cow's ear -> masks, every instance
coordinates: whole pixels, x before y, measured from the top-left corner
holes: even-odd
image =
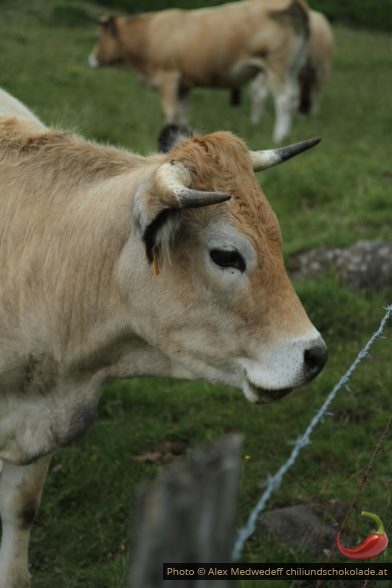
[[[172,123],[167,123],[161,130],[159,134],[157,139],[159,152],[166,153],[170,151],[174,146],[182,142],[183,140],[192,138],[194,135],[194,131],[189,127],[185,125],[181,125]]]
[[[148,261],[151,263],[155,261],[162,251],[168,251],[175,235],[181,219],[181,211],[185,209],[202,207],[222,203],[230,199],[230,195],[226,193],[195,190],[190,187],[192,180],[190,171],[180,162],[173,160],[162,163],[153,175],[141,183],[135,195],[133,209],[134,218],[143,240]]]
[[[104,30],[115,36],[117,35],[117,19],[116,15],[106,15],[101,18],[100,23]]]
[[[158,185],[154,178],[150,178],[148,182],[141,184],[135,196],[133,208],[133,216],[141,239],[143,243],[146,256],[149,263],[152,267],[155,274],[159,274],[159,266],[163,256],[167,257],[175,234],[179,225],[181,213],[180,208],[168,199],[165,194],[161,193]]]
[[[180,211],[177,209],[169,209],[167,208],[162,210],[146,228],[143,234],[143,240],[147,259],[151,266],[156,276],[160,271],[160,266],[163,258],[170,259],[170,252],[180,221]]]
[[[165,258],[170,258],[170,252],[172,244],[181,220],[181,212],[179,208],[174,208],[169,206],[158,198],[151,195],[146,194],[145,197],[139,197],[134,206],[134,214],[137,225],[139,229],[145,252],[148,263],[151,265],[155,275],[159,274],[161,262]]]

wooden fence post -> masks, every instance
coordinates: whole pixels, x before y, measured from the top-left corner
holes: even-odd
[[[191,577],[184,577],[180,580],[163,580],[163,563],[192,563],[213,562],[230,563],[236,525],[236,516],[239,476],[241,439],[239,435],[233,435],[217,442],[206,448],[197,450],[186,463],[163,469],[155,481],[146,489],[141,492],[137,501],[136,514],[137,520],[133,543],[133,551],[127,584],[128,588],[218,588],[217,582],[211,579],[196,580]],[[219,580],[219,588],[232,588],[235,582],[228,580]]]

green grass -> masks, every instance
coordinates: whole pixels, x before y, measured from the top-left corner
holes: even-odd
[[[184,456],[197,445],[208,443],[231,431],[244,434],[244,453],[251,458],[243,461],[238,524],[242,524],[259,496],[266,479],[288,458],[294,440],[301,434],[327,394],[380,323],[384,305],[392,302],[392,292],[353,293],[331,277],[297,286],[303,304],[329,344],[330,358],[327,368],[315,382],[278,403],[262,407],[251,406],[237,390],[202,383],[162,380],[136,380],[108,385],[101,402],[99,420],[81,442],[55,456],[32,539],[31,556],[35,588],[117,588],[125,584],[131,515],[136,485],[153,477],[163,464],[135,462],[134,457],[161,447],[165,441],[181,444]],[[320,115],[313,119],[296,119],[291,141],[321,134],[323,141],[317,149],[261,176],[260,181],[280,219],[286,257],[317,246],[347,246],[359,239],[391,238],[392,206],[390,198],[391,76],[391,48],[388,36],[336,27],[337,49],[332,78],[324,97]],[[0,1],[0,84],[25,102],[48,124],[75,129],[88,138],[119,144],[145,154],[153,150],[162,119],[157,96],[139,84],[131,72],[113,69],[89,70],[86,61],[94,38],[94,25],[78,25],[78,11],[63,22],[64,2],[4,0]],[[362,473],[392,408],[391,324],[384,340],[379,340],[353,377],[349,390],[342,390],[331,408],[331,414],[317,427],[312,440],[271,500],[267,508],[315,501],[324,509],[333,498],[348,504],[357,490]],[[242,136],[252,148],[269,148],[274,119],[271,104],[261,125],[251,127],[248,102],[238,109],[229,108],[227,92],[199,90],[192,95],[191,120],[202,133],[227,128]],[[359,514],[362,508],[378,513],[392,534],[392,438],[388,438],[351,523],[363,532]],[[270,538],[257,535],[246,544],[243,561],[302,562],[313,561],[306,552],[283,549]],[[274,582],[274,588],[299,588],[299,583]],[[265,585],[260,582],[244,582],[241,588]],[[391,549],[379,560],[392,562]],[[336,581],[331,586],[344,588]],[[88,9],[79,2],[80,11]]]
[[[339,0],[315,0],[311,2],[312,8],[322,12],[333,21],[343,22],[352,25],[357,25],[362,27],[378,29],[388,31],[392,24],[392,5],[390,0],[385,0],[383,3],[376,0],[362,0],[359,2],[356,0],[346,0],[342,2]]]

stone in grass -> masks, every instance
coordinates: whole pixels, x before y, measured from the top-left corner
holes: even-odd
[[[289,268],[292,278],[299,280],[319,277],[330,272],[335,273],[342,281],[346,285],[356,291],[365,290],[377,291],[382,288],[388,288],[392,286],[392,241],[360,241],[345,249],[331,249],[319,248],[297,255],[292,261]]]
[[[312,505],[300,504],[271,510],[265,513],[260,516],[258,522],[258,532],[271,536],[277,542],[286,547],[306,552],[313,556],[318,557],[325,555],[325,550],[329,550],[335,541],[337,533],[337,529],[324,522]]]

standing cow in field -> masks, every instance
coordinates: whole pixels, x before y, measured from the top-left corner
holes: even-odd
[[[300,97],[298,107],[299,112],[306,115],[318,113],[320,98],[330,75],[334,46],[334,39],[331,27],[325,16],[317,11],[309,10],[310,35],[306,60],[299,73]],[[259,73],[250,84],[251,108],[251,119],[254,124],[258,123],[262,115],[265,100],[269,92],[267,79],[265,73]]]
[[[102,387],[108,379],[146,376],[203,379],[239,387],[250,401],[260,403],[284,397],[292,388],[307,383],[320,372],[326,360],[326,345],[308,318],[288,278],[283,263],[279,223],[253,174],[295,155],[318,142],[314,140],[275,150],[249,151],[241,140],[227,131],[189,138],[175,135],[173,131],[162,142],[167,152],[144,157],[125,150],[95,144],[71,134],[47,128],[13,97],[0,92],[0,457],[4,464],[0,481],[0,512],[3,526],[0,559],[0,588],[26,588],[29,584],[27,556],[30,530],[40,499],[51,453],[84,435],[95,419]]]
[[[237,89],[260,72],[264,72],[268,87],[274,98],[276,111],[276,122],[273,134],[274,142],[281,142],[289,133],[293,113],[297,108],[299,96],[298,83],[298,73],[304,62],[308,38],[308,10],[303,0],[244,0],[211,8],[192,10],[173,9],[136,15],[126,18],[110,16],[101,18],[98,42],[89,57],[90,66],[126,64],[136,71],[149,86],[159,92],[163,112],[167,122],[186,122],[186,110],[188,94],[193,87],[201,87]]]

